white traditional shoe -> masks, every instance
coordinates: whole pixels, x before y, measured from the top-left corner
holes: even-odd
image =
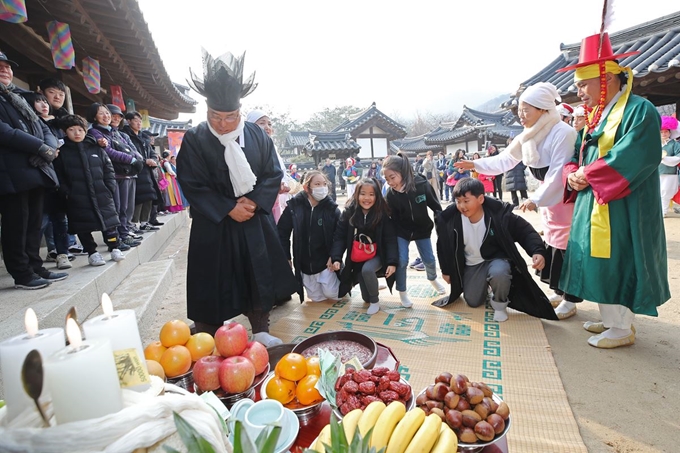
[[[631,331],[630,335],[622,338],[615,339],[604,337],[603,334],[592,336],[588,339],[588,344],[597,348],[604,349],[611,349],[634,344],[635,340],[635,333]]]
[[[608,329],[604,326],[603,322],[594,322],[588,321],[584,323],[583,328],[587,331],[593,333],[600,334],[607,330]],[[636,328],[632,325],[631,324],[631,329],[633,333],[636,333]]]
[[[555,308],[555,312],[559,320],[567,319],[575,315],[577,311],[577,308],[575,303],[564,300]]]
[[[557,308],[557,307],[562,301],[564,296],[556,293],[553,293],[549,298],[549,300],[553,308]]]

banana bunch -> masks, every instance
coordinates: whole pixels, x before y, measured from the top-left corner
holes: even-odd
[[[407,412],[403,403],[395,401],[386,406],[383,402],[377,401],[368,405],[365,410],[357,409],[350,412],[342,419],[342,426],[349,443],[356,430],[364,437],[372,429],[369,445],[372,451],[379,451],[383,448],[385,453],[434,453],[453,452],[457,451],[458,441],[457,436],[445,422],[435,413],[426,416],[422,409],[416,408]],[[323,429],[312,448],[318,452],[324,453],[324,444],[331,445],[330,425],[326,425]]]

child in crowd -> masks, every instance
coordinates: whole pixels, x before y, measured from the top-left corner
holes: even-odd
[[[385,198],[390,209],[397,233],[399,263],[396,273],[396,286],[399,293],[401,302],[404,307],[411,307],[412,303],[408,297],[406,283],[406,270],[408,263],[409,245],[411,241],[415,241],[422,263],[425,267],[427,278],[438,293],[443,295],[446,291],[445,287],[437,280],[436,263],[430,238],[434,225],[427,211],[428,207],[436,213],[442,210],[433,186],[421,175],[415,175],[407,156],[401,153],[385,158],[383,166],[383,172],[386,180],[390,187]]]
[[[487,299],[489,285],[492,292],[490,304],[494,310],[494,321],[503,322],[509,318],[506,309],[510,303],[512,308],[534,316],[553,320],[557,319],[548,299],[532,278],[522,257],[517,249],[516,242],[532,257],[532,267],[540,271],[545,265],[544,255],[546,251],[540,236],[528,222],[513,213],[513,206],[484,195],[485,189],[481,182],[472,178],[464,178],[457,183],[454,190],[455,204],[448,207],[437,219],[437,245],[439,261],[443,277],[451,286],[450,296],[436,301],[433,305],[442,306],[454,301],[464,292],[465,300],[470,307],[482,306]]]
[[[54,164],[60,183],[60,190],[66,199],[69,232],[77,233],[85,252],[89,254],[88,261],[91,266],[100,266],[105,264],[104,258],[97,250],[97,245],[92,235],[92,231],[101,231],[113,261],[122,261],[125,257],[118,247],[120,243],[116,227],[119,225],[118,213],[114,204],[114,194],[117,188],[112,164],[107,154],[91,137],[86,135],[86,121],[82,118],[72,114],[59,119],[60,126],[66,134],[60,153]]]
[[[394,282],[394,274],[399,260],[397,252],[397,240],[393,224],[389,216],[389,208],[381,194],[379,182],[375,179],[364,178],[357,183],[355,192],[342,213],[335,232],[331,256],[334,271],[340,271],[343,254],[346,250],[345,267],[341,270],[339,297],[344,297],[358,281],[363,301],[370,304],[366,314],[373,315],[379,311],[379,290],[378,277],[386,277],[390,290]],[[376,253],[374,257],[364,262],[352,262],[352,253],[353,243],[359,234],[369,237],[376,247]]]
[[[305,289],[312,302],[337,301],[340,282],[334,270],[330,256],[335,230],[340,214],[337,204],[328,196],[330,183],[327,178],[321,171],[313,170],[306,173],[302,184],[303,190],[290,199],[278,222],[278,232],[284,251],[291,262],[291,250],[290,237],[293,232],[293,248],[292,263],[299,286],[298,293],[302,303]]]

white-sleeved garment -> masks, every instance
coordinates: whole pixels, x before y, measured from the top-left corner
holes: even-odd
[[[562,170],[565,164],[571,160],[575,152],[574,144],[578,133],[570,126],[563,122],[558,122],[550,131],[546,137],[538,146],[539,161],[530,167],[535,168],[549,168],[544,180],[537,190],[529,197],[538,207],[549,207],[562,202],[564,186],[562,182]],[[474,160],[475,170],[481,174],[498,175],[512,169],[521,161],[521,154],[514,156],[504,151],[495,156]]]
[[[560,120],[550,131],[544,140],[537,145],[539,160],[532,168],[548,168],[545,178],[536,191],[529,197],[540,209],[544,230],[544,241],[552,247],[562,250],[566,249],[573,215],[574,203],[566,204],[562,202],[564,190],[564,185],[562,181],[562,173],[564,165],[570,161],[574,155],[577,132],[570,126]],[[496,156],[474,160],[475,170],[481,173],[495,175],[503,173],[515,167],[521,160],[521,154],[516,156],[504,151]]]

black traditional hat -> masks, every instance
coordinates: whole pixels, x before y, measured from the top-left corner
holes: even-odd
[[[250,94],[258,86],[254,81],[255,73],[252,74],[243,82],[243,73],[245,52],[241,57],[235,57],[229,52],[217,58],[213,58],[206,50],[202,48],[203,72],[203,78],[199,77],[190,70],[191,80],[186,80],[193,89],[206,98],[208,107],[219,112],[229,112],[237,110],[241,107],[240,100]]]

